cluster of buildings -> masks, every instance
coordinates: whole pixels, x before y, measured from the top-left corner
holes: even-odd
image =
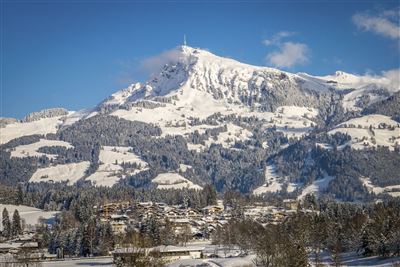
[[[198,209],[182,206],[184,205],[169,205],[159,202],[144,202],[132,203],[126,202],[108,203],[98,207],[94,207],[99,211],[101,219],[110,223],[115,234],[124,233],[128,226],[139,228],[150,218],[156,220],[162,224],[169,223],[177,234],[190,230],[190,239],[208,239],[213,231],[227,223],[234,216],[238,216],[238,212],[230,207],[224,207],[222,201],[218,201],[217,205],[213,205]],[[268,206],[264,203],[256,203],[252,205],[241,207],[239,212],[241,217],[253,220],[262,224],[277,223],[281,222],[287,217],[296,212],[298,203],[294,200],[285,200],[282,207]]]
[[[201,209],[190,208],[178,205],[168,205],[164,203],[148,202],[141,202],[133,204],[125,203],[110,203],[97,208],[103,220],[110,222],[114,232],[119,233],[123,233],[130,224],[140,228],[141,223],[145,223],[147,219],[152,218],[159,221],[161,225],[167,221],[171,224],[173,229],[177,235],[186,231],[191,242],[200,241],[209,241],[211,233],[228,222],[234,216],[238,216],[237,211],[229,207],[224,207],[222,201],[218,201],[217,205],[208,206]],[[121,261],[128,262],[133,261],[133,258],[140,256],[150,256],[156,253],[168,262],[177,260],[190,259],[196,259],[210,256],[205,253],[204,247],[198,246],[162,246],[147,248],[142,248],[117,246],[113,252],[114,261]],[[285,200],[281,207],[269,206],[264,203],[257,203],[240,208],[239,216],[256,221],[262,224],[278,224],[290,216],[297,212],[298,204],[297,200]]]

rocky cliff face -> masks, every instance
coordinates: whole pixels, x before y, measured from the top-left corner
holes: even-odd
[[[31,122],[39,120],[45,118],[50,118],[60,116],[68,115],[68,110],[63,108],[52,108],[50,109],[45,109],[37,112],[33,112],[24,117],[22,121],[25,122]]]

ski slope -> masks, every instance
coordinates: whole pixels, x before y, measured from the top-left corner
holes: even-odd
[[[324,174],[326,175],[322,178],[315,181],[311,184],[307,186],[303,189],[301,193],[297,198],[299,200],[304,199],[304,197],[308,194],[312,194],[318,196],[320,192],[327,188],[329,184],[334,178],[333,176],[328,176],[330,175]]]
[[[271,192],[272,193],[278,192],[282,190],[282,180],[276,173],[275,166],[273,165],[268,165],[265,170],[265,184],[253,190],[253,194],[257,195],[261,195],[265,193]]]

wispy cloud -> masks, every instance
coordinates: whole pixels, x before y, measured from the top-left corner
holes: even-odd
[[[274,35],[269,39],[265,39],[263,42],[264,45],[268,46],[273,45],[277,45],[281,44],[282,39],[292,36],[296,33],[294,32],[286,31],[283,31],[279,32]]]
[[[279,51],[272,52],[267,55],[266,58],[267,63],[276,67],[287,68],[294,67],[292,66],[305,64],[309,62],[309,58],[310,50],[308,46],[304,43],[284,42],[283,44],[279,45],[280,49]]]
[[[395,9],[391,10],[386,10],[377,14],[372,14],[365,12],[357,13],[351,18],[355,25],[361,29],[366,31],[370,31],[385,37],[393,39],[400,39],[400,28],[399,24],[400,14],[400,9]]]
[[[265,59],[267,64],[280,68],[290,68],[296,65],[300,65],[309,62],[310,48],[306,44],[297,42],[288,41],[284,40],[293,36],[297,33],[290,31],[280,31],[272,36],[272,37],[263,41],[264,46],[272,46],[277,48],[277,50],[267,54]]]
[[[158,74],[166,64],[172,64],[178,62],[183,62],[187,58],[179,47],[178,47],[165,51],[157,55],[152,56],[141,59],[125,59],[123,60],[119,59],[114,62],[119,70],[115,78],[117,85],[125,85],[130,84],[139,80],[145,80],[149,77],[155,74]]]
[[[161,68],[167,64],[168,64],[185,60],[185,56],[182,52],[182,50],[178,47],[163,52],[160,54],[146,58],[141,61],[139,65],[139,70],[149,75],[157,73],[161,70]]]

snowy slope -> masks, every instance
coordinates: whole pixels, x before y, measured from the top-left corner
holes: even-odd
[[[155,177],[152,181],[152,183],[157,184],[157,189],[181,189],[185,188],[192,189],[201,190],[202,188],[201,186],[197,185],[180,175],[176,173],[162,173]]]
[[[331,181],[335,178],[326,174],[324,174],[326,175],[322,178],[315,181],[311,184],[307,186],[303,189],[301,193],[298,197],[298,199],[302,199],[308,194],[313,194],[317,196],[319,195],[321,191],[327,188],[330,182]]]
[[[90,164],[88,161],[82,161],[84,162],[65,164],[52,166],[44,168],[39,168],[32,176],[29,182],[62,182],[67,181],[70,186],[75,183],[84,176],[86,171]]]
[[[310,79],[317,83],[325,84],[329,86],[333,89],[343,93],[346,89],[351,91],[344,93],[343,102],[343,106],[346,111],[358,111],[367,106],[376,102],[387,98],[394,93],[400,91],[400,75],[399,70],[392,70],[383,73],[383,75],[357,75],[351,74],[341,71],[336,71],[334,75],[318,76],[314,76],[304,73],[297,74],[305,78]]]
[[[12,218],[12,215],[16,209],[21,217],[25,222],[26,224],[30,225],[34,225],[39,223],[39,219],[42,218],[48,220],[54,218],[58,212],[54,211],[43,211],[43,210],[32,207],[21,205],[10,205],[0,204],[0,208],[1,212],[5,208],[7,209],[9,213],[9,217]],[[0,221],[2,218],[2,212],[0,214]],[[2,224],[0,224],[0,230],[2,230]]]
[[[57,129],[62,123],[61,116],[57,116],[59,117],[45,118],[36,121],[28,122],[18,122],[7,124],[4,128],[0,128],[0,144],[6,143],[13,139],[23,136],[28,135],[40,134],[43,135],[49,133],[56,133]]]
[[[38,152],[38,148],[49,146],[49,147],[54,146],[59,146],[67,148],[73,148],[73,146],[67,142],[56,140],[52,140],[40,139],[40,141],[31,144],[25,145],[21,145],[11,149],[11,157],[20,157],[18,158],[25,157],[38,157],[45,156],[49,158],[53,158],[53,159],[57,157],[57,155],[46,154],[44,153]]]
[[[372,192],[376,194],[386,193],[394,197],[400,197],[400,185],[397,185],[382,187],[374,185],[372,183],[369,178],[364,177],[360,177],[360,179],[363,184],[368,190],[370,192]]]
[[[91,181],[94,185],[99,186],[112,186],[116,183],[122,178],[126,177],[126,174],[133,175],[139,172],[147,169],[147,163],[142,160],[138,156],[131,152],[129,152],[130,147],[121,147],[105,146],[101,148],[99,158],[99,167],[97,171],[85,179]],[[133,163],[137,164],[138,168],[133,168],[127,174],[123,170],[122,163]]]
[[[272,193],[281,191],[283,183],[282,182],[282,178],[281,178],[276,174],[275,167],[274,165],[268,165],[265,170],[265,184],[257,188],[253,191],[253,194],[258,195],[269,192],[273,192]]]
[[[340,124],[334,129],[328,132],[333,135],[337,132],[345,133],[351,136],[351,140],[348,145],[355,149],[362,149],[371,147],[384,146],[393,151],[396,145],[400,145],[400,124],[387,116],[374,114],[352,119]]]

